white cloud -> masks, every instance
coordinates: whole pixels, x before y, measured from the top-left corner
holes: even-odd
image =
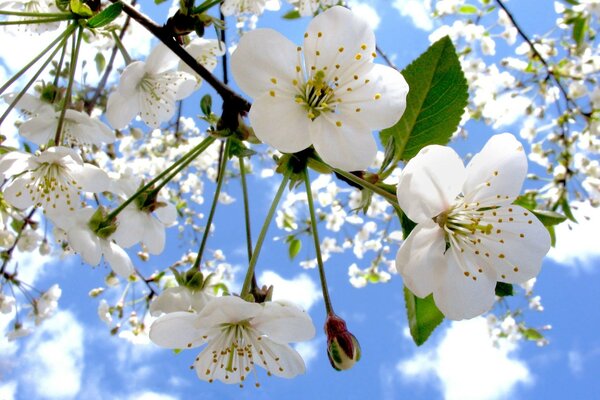
[[[289,301],[308,311],[322,296],[320,291],[314,281],[305,273],[300,274],[289,280],[283,278],[273,271],[264,271],[260,276],[258,280],[259,285],[274,285],[273,300],[284,300]]]
[[[527,364],[512,355],[518,349],[516,344],[506,342],[495,348],[490,339],[486,319],[479,317],[468,321],[454,322],[446,331],[435,349],[415,352],[412,358],[401,360],[397,365],[397,369],[403,379],[409,381],[424,382],[436,382],[440,385],[445,399],[476,399],[480,400],[489,399],[510,398],[517,385],[530,383],[532,379]]]
[[[177,400],[178,398],[167,394],[149,391],[143,391],[145,392],[140,392],[130,395],[128,399],[131,400]]]
[[[358,0],[350,0],[347,5],[362,19],[372,28],[370,29],[376,30],[381,22],[381,19],[375,8],[369,4],[362,2]]]
[[[429,1],[419,0],[394,0],[392,6],[398,10],[401,16],[410,18],[411,22],[418,28],[425,31],[431,31],[433,28],[433,23],[430,15],[430,11],[428,5]]]
[[[17,386],[17,382],[15,381],[11,381],[4,383],[0,384],[0,399],[5,400],[11,400],[15,399],[15,397]]]
[[[24,367],[20,371],[20,380],[41,399],[61,399],[74,398],[80,391],[84,364],[83,360],[84,354],[84,329],[71,312],[61,311],[35,329],[35,333],[28,341],[22,354]]]
[[[570,266],[579,267],[585,270],[593,268],[594,264],[592,261],[600,256],[600,248],[598,245],[598,238],[600,235],[600,226],[597,221],[600,221],[600,208],[593,208],[588,203],[574,202],[570,205],[572,205],[574,215],[579,223],[575,224],[569,221],[556,226],[555,230],[557,239],[556,246],[549,251],[548,256],[555,261],[566,266]]]

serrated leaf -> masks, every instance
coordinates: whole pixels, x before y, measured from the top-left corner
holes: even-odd
[[[290,20],[295,19],[301,18],[301,15],[298,10],[291,10],[282,16],[282,18]]]
[[[301,249],[302,245],[301,241],[299,239],[295,238],[289,241],[288,249],[288,252],[290,259],[294,259],[299,253]]]
[[[495,291],[495,295],[500,297],[513,296],[514,294],[514,289],[512,284],[508,283],[501,282],[497,282],[496,284]]]
[[[101,74],[105,67],[106,63],[106,61],[104,55],[101,53],[97,53],[94,59],[95,61],[95,63],[98,74]]]
[[[478,8],[472,5],[466,4],[468,5],[464,5],[459,8],[459,13],[466,14],[474,14],[478,12]]]
[[[412,293],[408,288],[404,287],[404,294],[410,332],[415,343],[418,347],[426,341],[437,326],[443,321],[444,317],[435,304],[433,298],[433,294],[423,299],[419,298]]]
[[[87,25],[90,28],[97,28],[102,27],[107,25],[113,21],[119,16],[123,9],[123,5],[120,1],[112,4],[96,15],[88,20]]]
[[[410,87],[407,99],[407,108],[399,122],[393,126],[380,132],[381,140],[385,147],[393,136],[395,146],[395,161],[403,160],[407,161],[418,153],[424,146],[432,144],[446,144],[456,130],[466,107],[468,98],[468,87],[455,48],[450,39],[446,36],[430,46],[428,50],[420,56],[401,72]]]

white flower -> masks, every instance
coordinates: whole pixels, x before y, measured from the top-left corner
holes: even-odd
[[[318,11],[321,6],[323,7],[330,6],[337,4],[339,0],[289,0],[287,1],[297,9],[301,16],[312,16]]]
[[[169,120],[173,116],[175,109],[175,102],[189,96],[196,87],[196,78],[184,72],[170,70],[175,66],[178,59],[174,53],[163,44],[159,44],[153,50],[145,62],[139,61],[129,64],[122,73],[117,91],[111,94],[107,102],[106,116],[110,124],[116,129],[124,129],[136,115],[140,114],[141,119],[149,126],[153,128],[158,128],[162,122]]]
[[[35,318],[35,324],[38,325],[45,319],[46,319],[53,315],[58,306],[58,301],[61,296],[62,292],[58,284],[53,284],[47,291],[43,293],[41,297],[36,301],[34,311],[33,309],[33,314]]]
[[[258,15],[262,14],[263,10],[266,9],[271,11],[275,11],[279,10],[280,6],[279,0],[224,0],[221,6],[221,10],[224,16],[238,15],[247,13],[250,14]]]
[[[150,339],[159,346],[170,348],[190,348],[208,344],[195,360],[194,367],[199,378],[210,382],[217,380],[227,383],[243,383],[258,365],[266,369],[268,373],[282,377],[291,378],[305,371],[304,363],[299,354],[288,345],[289,342],[308,340],[314,336],[315,329],[308,314],[295,306],[281,302],[269,302],[261,304],[247,302],[238,297],[228,296],[212,299],[199,314],[184,312],[176,312],[164,315],[153,323],[150,330]]]
[[[225,52],[225,46],[223,42],[212,39],[196,38],[188,45],[185,48],[189,54],[193,56],[195,60],[207,69],[207,70],[212,72],[217,67],[217,56],[222,56]],[[201,77],[186,64],[182,60],[179,63],[179,70],[194,76],[197,80],[199,85],[201,81]]]
[[[62,220],[60,226],[66,233],[70,245],[73,250],[80,255],[87,264],[94,266],[99,264],[102,257],[109,263],[114,273],[118,274],[122,277],[127,278],[134,272],[133,264],[126,252],[109,238],[102,238],[90,229],[89,222],[95,211],[93,208],[86,207],[79,210],[70,218]]]
[[[25,209],[32,206],[41,207],[50,215],[57,218],[64,218],[80,207],[80,192],[103,192],[109,187],[109,179],[106,173],[95,166],[83,162],[77,152],[67,147],[57,146],[48,149],[36,155],[15,151],[6,154],[0,160],[0,172],[7,179],[13,177],[12,181],[4,188],[4,197],[13,206],[21,209]]]
[[[9,342],[17,339],[23,337],[30,335],[33,331],[29,328],[24,328],[20,323],[16,323],[13,330],[6,333],[6,336]]]
[[[180,311],[185,311],[200,312],[212,297],[203,290],[198,290],[194,291],[184,286],[166,288],[161,294],[150,303],[149,311],[152,316],[158,316],[169,313]]]
[[[399,71],[372,62],[375,56],[375,37],[368,25],[348,9],[341,7],[333,7],[314,18],[308,26],[303,47],[298,47],[275,30],[259,29],[245,33],[232,57],[232,71],[240,88],[255,99],[248,116],[258,138],[283,152],[294,153],[313,145],[321,157],[332,166],[347,170],[366,169],[376,157],[377,145],[370,131],[389,127],[398,121],[405,109],[408,86]]]
[[[15,1],[8,1],[0,3],[0,9],[5,9],[30,13],[37,13],[42,14],[62,12],[56,6],[54,0],[17,0]],[[18,25],[19,29],[30,31],[31,33],[40,34],[46,32],[55,30],[60,26],[60,22],[52,22],[48,23],[39,23],[22,25]],[[9,17],[8,20],[13,21],[26,21],[40,19],[37,17],[28,17],[17,16],[13,17]]]
[[[110,308],[106,300],[105,299],[101,299],[98,306],[97,313],[100,319],[108,325],[109,325],[109,327],[113,320],[111,315]]]
[[[15,303],[15,298],[11,296],[7,296],[2,293],[0,293],[0,312],[4,314],[9,314],[13,311]]]
[[[158,195],[154,202],[141,208],[137,202],[133,202],[120,212],[117,218],[118,226],[112,237],[118,245],[124,248],[128,248],[139,242],[143,243],[151,254],[158,255],[164,250],[166,235],[165,228],[174,224],[177,219],[177,211],[175,206],[162,196]],[[122,179],[117,183],[115,192],[127,197],[133,195],[139,186],[139,179]]]
[[[543,258],[551,246],[548,232],[532,213],[522,207],[511,204],[519,193],[527,172],[527,161],[521,144],[510,134],[494,135],[479,153],[474,156],[466,168],[457,154],[448,147],[434,145],[423,148],[406,166],[402,172],[398,186],[398,199],[400,206],[408,217],[418,224],[405,241],[397,254],[396,267],[408,288],[418,297],[424,297],[432,293],[436,304],[447,318],[457,320],[474,317],[488,311],[494,303],[496,282],[522,283],[538,275]]]

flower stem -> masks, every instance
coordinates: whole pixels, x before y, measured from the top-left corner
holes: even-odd
[[[120,37],[113,31],[112,34],[113,38],[115,42],[115,46],[118,48],[122,55],[124,59],[126,65],[128,65],[133,61],[123,44]]]
[[[68,28],[55,39],[44,49],[26,65],[5,83],[0,89],[0,95],[9,87],[16,81],[30,68],[58,43],[62,41],[66,37],[70,35],[75,29],[76,25],[72,23]]]
[[[244,162],[242,156],[239,157],[239,162],[241,178],[240,177],[242,188],[243,200],[244,212],[245,224],[246,236],[247,248],[248,260],[250,261],[252,257],[252,248],[251,227],[250,223],[249,202],[247,184],[246,178],[246,174]]]
[[[54,17],[61,17],[74,18],[72,13],[42,13],[30,12],[16,11],[4,10],[0,10],[0,15],[18,16],[33,17],[47,17],[45,18]]]
[[[68,82],[65,97],[63,102],[54,140],[56,146],[61,146],[61,135],[66,111],[70,104],[71,97],[78,57],[83,34],[83,27],[80,26],[78,34],[73,39],[73,46],[70,63],[69,79]]]
[[[201,270],[200,266],[205,247],[210,231],[210,230],[218,202],[226,170],[227,161],[229,157],[230,140],[228,139],[225,143],[224,147],[221,148],[221,155],[220,162],[215,189],[211,206],[207,220],[206,225],[201,242],[193,268]]]
[[[258,237],[256,245],[253,252],[245,278],[241,293],[241,297],[243,298],[250,293],[256,263],[263,243],[270,224],[290,177],[290,171],[286,171],[266,217]]]
[[[0,21],[0,26],[13,25],[23,25],[38,24],[47,23],[60,22],[74,19],[74,16],[68,16],[66,17],[62,17],[40,18],[28,19],[24,20],[10,21]]]
[[[310,216],[311,226],[311,230],[314,242],[315,249],[321,285],[324,300],[326,309],[327,315],[333,314],[333,309],[330,298],[325,273],[320,247],[320,242],[318,234],[316,217],[315,212],[310,181],[308,171],[306,168],[304,171],[304,181],[306,188],[307,198]]]
[[[73,32],[77,25],[73,24],[63,33],[60,38],[64,42],[57,47],[44,62],[37,72],[33,76],[9,105],[5,111],[0,118],[0,126],[4,121],[5,119],[11,111],[25,94],[29,88],[37,79],[61,48],[65,45],[68,38]],[[0,95],[4,89],[9,86],[9,81],[0,91]],[[53,43],[51,47],[50,45],[47,49],[51,48],[56,43]],[[29,64],[33,65],[36,60]],[[44,53],[48,50],[44,50],[43,53]]]
[[[190,163],[200,154],[205,150],[216,140],[215,137],[210,136],[206,138],[183,157],[174,163],[137,191],[114,210],[106,216],[105,221],[110,222],[124,209],[130,204],[139,196],[144,193],[162,179],[176,169],[179,171]],[[167,182],[171,179],[165,179]],[[170,178],[172,178],[172,174]]]

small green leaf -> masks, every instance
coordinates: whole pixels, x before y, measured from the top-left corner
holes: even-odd
[[[101,74],[104,69],[106,65],[106,61],[104,56],[101,52],[97,53],[94,60],[95,60],[96,67],[98,74]]]
[[[474,14],[478,12],[478,8],[472,5],[467,4],[462,6],[459,9],[459,13],[464,14]]]
[[[503,297],[509,296],[513,296],[514,294],[514,289],[512,284],[500,282],[496,282],[495,292],[496,296]]]
[[[404,287],[404,294],[409,325],[411,335],[415,343],[419,346],[423,344],[429,337],[435,328],[443,321],[444,317],[435,304],[433,298],[433,294],[423,299],[419,298],[412,293],[408,288]]]
[[[513,203],[513,204],[521,206],[525,208],[530,211],[535,209],[537,207],[537,203],[535,197],[535,193],[532,192],[527,194],[518,196]]]
[[[202,97],[200,104],[200,106],[202,113],[206,116],[210,116],[211,112],[212,104],[212,100],[211,95],[207,94]]]
[[[299,11],[294,9],[295,10],[292,10],[283,15],[282,18],[290,20],[295,19],[301,18],[301,13],[300,15]]]
[[[122,11],[123,7],[123,2],[118,2],[112,4],[96,15],[88,20],[87,25],[90,28],[97,28],[102,27],[107,25],[113,21],[119,16]]]
[[[56,3],[57,7],[62,11],[67,11],[69,10],[69,6],[70,0],[57,0]]]
[[[584,41],[589,25],[589,18],[581,16],[575,20],[573,24],[572,31],[572,36],[578,47],[580,47]]]
[[[545,210],[532,210],[533,214],[541,221],[544,226],[550,226],[557,225],[565,221],[567,217],[563,215],[553,211]]]
[[[299,253],[301,249],[302,245],[301,241],[299,239],[295,238],[289,241],[288,253],[290,258],[290,259],[294,259]]]
[[[86,4],[84,3],[80,0],[70,0],[70,8],[73,13],[83,17],[90,17],[94,14],[90,7]]]
[[[154,0],[154,2],[157,6],[158,5],[163,3],[168,0]]]
[[[521,332],[526,339],[535,341],[536,340],[544,339],[544,336],[538,331],[532,328],[528,328],[523,330]]]
[[[455,48],[450,39],[446,36],[435,43],[424,53],[404,69],[402,73],[410,88],[407,98],[407,107],[399,122],[393,126],[380,132],[381,141],[385,147],[393,136],[395,148],[395,161],[408,160],[413,157],[424,147],[431,144],[446,144],[456,130],[463,114],[468,98],[468,87]]]

